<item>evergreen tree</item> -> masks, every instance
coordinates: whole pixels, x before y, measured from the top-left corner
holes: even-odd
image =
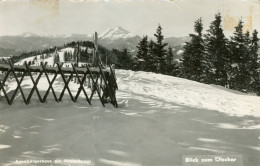
[[[197,34],[190,34],[191,40],[190,42],[186,42],[186,45],[184,46],[184,50],[182,62],[182,73],[183,77],[197,81],[205,82],[207,67],[206,69],[205,55],[204,42],[202,36],[203,25],[202,22],[201,18],[196,21],[195,22],[194,29],[196,33]]]
[[[231,53],[232,71],[231,80],[234,84],[230,87],[237,90],[241,90],[245,91],[249,88],[248,86],[251,79],[251,78],[248,72],[248,68],[247,65],[249,61],[249,56],[248,58],[249,52],[248,47],[249,41],[249,37],[250,39],[249,33],[244,34],[243,31],[243,23],[241,19],[238,24],[235,28],[234,36],[231,37],[230,48]]]
[[[72,60],[76,62],[78,58],[80,49],[79,50],[79,46],[75,46],[74,49],[74,51],[72,55]]]
[[[71,61],[71,56],[70,52],[66,51],[65,52],[64,54],[65,62],[67,62]]]
[[[54,55],[54,64],[57,63],[61,62],[60,61],[59,55],[60,54],[56,53]]]
[[[250,70],[251,67],[249,66],[251,65],[250,62],[251,46],[251,39],[249,31],[246,31],[245,36],[245,49],[244,56],[242,58],[243,66],[242,64],[244,74],[242,75],[246,76],[245,79],[246,77],[244,85],[245,86],[244,88],[247,92],[251,91],[251,89],[250,91],[251,87],[250,83],[251,84],[253,80],[252,74]]]
[[[131,55],[125,47],[124,49],[123,49],[120,51],[115,49],[113,50],[117,55],[118,60],[118,64],[117,64],[120,69],[122,69],[131,70],[133,67],[133,63],[134,65],[133,59]]]
[[[147,62],[145,63],[145,67],[146,71],[151,72],[157,72],[157,58],[155,57],[154,50],[155,43],[151,40],[148,43],[148,49],[147,58]]]
[[[257,69],[259,68],[258,57],[258,47],[259,49],[258,43],[259,39],[258,37],[258,33],[255,29],[252,34],[252,38],[250,48],[250,59],[249,68],[250,74],[252,78],[252,82],[250,84],[252,91],[257,92],[259,96],[260,94],[260,83],[259,76],[260,74],[258,70]]]
[[[64,61],[67,62],[68,60],[68,54],[66,50],[64,53]]]
[[[167,43],[163,43],[164,37],[162,34],[162,29],[160,25],[159,25],[157,29],[155,34],[154,35],[156,38],[156,42],[154,44],[154,49],[153,49],[156,60],[156,66],[157,72],[161,73],[165,73],[166,54],[167,50],[164,49],[164,47],[168,45]]]
[[[136,56],[137,58],[138,63],[137,66],[138,70],[142,70],[146,71],[148,70],[144,67],[147,66],[144,64],[148,63],[149,60],[148,55],[148,37],[146,36],[144,36],[138,44],[137,49],[138,47],[138,51]]]
[[[173,48],[169,46],[167,51],[166,58],[166,69],[165,74],[172,75],[173,75],[174,71],[172,70],[174,70],[174,66],[173,61],[174,55],[172,49]]]
[[[225,37],[221,24],[222,20],[221,14],[217,13],[215,16],[215,20],[210,24],[209,30],[207,30],[207,34],[205,36],[205,42],[206,56],[208,64],[210,69],[207,73],[208,82],[218,84],[224,86],[227,84],[227,72],[229,64],[228,63],[228,50],[227,45],[228,41]]]
[[[79,51],[79,56],[80,60],[78,61],[86,63],[88,62],[88,56],[87,47],[85,50],[81,49]]]

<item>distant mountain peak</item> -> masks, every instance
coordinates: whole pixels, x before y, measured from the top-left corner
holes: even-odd
[[[26,32],[20,35],[22,37],[38,37],[38,35],[30,32]]]
[[[113,26],[111,27],[99,35],[99,38],[102,39],[109,39],[114,40],[112,39],[126,38],[132,37],[136,36],[134,35],[128,31],[123,28],[119,26]]]

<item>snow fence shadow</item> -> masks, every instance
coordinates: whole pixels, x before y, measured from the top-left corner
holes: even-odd
[[[76,103],[70,102],[59,103],[51,102],[47,104],[33,103],[28,106],[19,103],[9,106],[2,104],[0,106],[0,143],[4,148],[0,148],[0,162],[9,164],[16,159],[65,159],[65,158],[90,160],[98,166],[156,166],[160,165],[171,166],[178,166],[182,165],[182,155],[205,155],[228,154],[238,154],[243,156],[244,165],[257,166],[260,164],[259,151],[259,126],[260,119],[252,117],[237,117],[231,116],[212,110],[200,109],[165,101],[155,97],[122,91],[117,92],[118,101],[126,104],[116,110],[113,106],[108,106],[104,108],[98,103],[92,106],[82,101]]]

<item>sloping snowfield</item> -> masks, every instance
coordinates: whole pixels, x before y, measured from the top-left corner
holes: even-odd
[[[207,85],[183,79],[151,73],[117,70],[116,74],[119,87],[117,94],[119,108],[115,108],[111,105],[101,106],[100,101],[96,98],[90,107],[84,99],[80,99],[76,104],[69,100],[69,96],[65,96],[61,104],[53,101],[53,97],[49,94],[48,103],[44,104],[39,103],[35,94],[29,106],[25,105],[19,95],[12,106],[8,106],[4,98],[0,99],[0,165],[18,165],[17,161],[32,160],[49,160],[53,162],[58,159],[64,162],[52,165],[70,165],[63,160],[70,159],[88,161],[84,164],[69,164],[74,165],[116,166],[181,166],[183,155],[242,155],[244,166],[260,166],[260,97],[245,94],[213,85]],[[42,79],[38,87],[43,91],[48,88],[47,80]],[[64,85],[57,79],[54,84],[54,89],[61,91]],[[23,89],[30,89],[32,85],[28,77],[22,85]],[[70,86],[75,94],[79,86],[71,81]],[[11,93],[14,89],[15,83],[9,82],[7,90]],[[23,165],[50,165],[52,164],[19,164]]]
[[[128,71],[127,74],[123,71],[118,71],[119,76],[124,75],[118,78],[118,82],[121,87],[119,88],[125,91],[140,94],[151,96],[151,97],[160,99],[167,102],[171,102],[182,105],[212,110],[216,110],[227,114],[240,116],[251,115],[260,117],[260,97],[252,96],[236,91],[224,88],[224,87],[213,85],[207,85],[193,81],[188,80],[164,75],[144,72],[138,72]]]

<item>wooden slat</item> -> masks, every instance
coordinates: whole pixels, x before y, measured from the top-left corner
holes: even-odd
[[[99,73],[99,69],[97,68],[89,68],[89,71],[87,68],[75,67],[75,68],[79,75],[80,74],[85,74],[87,71],[87,74],[90,74],[90,70],[92,74],[97,74]],[[26,72],[27,70],[25,66],[21,65],[13,65],[14,70],[17,72]],[[59,71],[60,70],[56,67],[48,67],[46,66],[45,68],[46,72],[51,73],[55,73]],[[63,74],[71,73],[75,73],[74,72],[73,68],[61,67],[61,72],[62,70]],[[43,70],[41,66],[30,66],[31,73],[32,72],[41,72]],[[8,65],[4,64],[0,64],[0,71],[8,71],[12,68]],[[102,69],[103,72],[107,74],[110,74],[110,70],[108,69]]]
[[[72,65],[73,69],[76,74],[76,76],[79,82],[80,86],[77,93],[75,97],[75,102],[77,100],[79,96],[81,91],[83,90],[84,96],[85,94],[86,99],[91,106],[91,102],[84,88],[84,85],[83,85],[86,78],[86,75],[88,74],[85,73],[82,79],[82,81],[80,78],[78,73],[73,65],[72,63]]]
[[[114,83],[116,89],[118,90],[118,85],[117,84],[115,75],[113,70],[110,64],[109,66],[111,73]]]
[[[15,72],[15,69],[14,69],[12,64],[10,60],[9,63],[11,69],[11,73],[12,72],[17,83],[17,88],[16,88],[14,93],[13,94],[11,101],[12,104],[12,100],[13,101],[18,90],[19,89],[21,94],[24,101],[24,103],[28,104],[22,89],[21,86],[22,80],[23,82],[24,77],[28,71],[24,71],[22,76],[20,80],[18,78]]]
[[[97,83],[98,79],[98,76],[96,80],[97,81],[95,81],[91,72],[90,70],[90,77],[93,83],[94,87],[94,88],[90,97],[90,101],[91,100],[95,91],[97,91],[99,98],[103,106],[104,108],[105,106],[105,105],[99,90],[98,89]],[[87,69],[89,69],[88,65],[87,67],[86,65]]]
[[[106,87],[105,90],[107,90],[111,100],[111,102],[114,106],[115,107],[117,108],[118,107],[116,99],[115,94],[112,94],[112,89],[110,88],[113,88],[109,86],[106,79],[101,67],[101,65],[99,62],[98,66],[100,70],[100,74],[102,78],[104,81]]]
[[[64,75],[62,70],[61,69],[60,63],[59,65],[57,62],[57,64],[59,71],[60,74],[64,82],[64,87],[60,95],[59,100],[60,101],[61,101],[65,91],[67,89],[68,92],[70,96],[72,101],[75,102],[75,100],[72,94],[68,85],[71,79],[72,77],[73,79],[73,73],[71,73],[71,75],[68,79],[67,81]]]
[[[11,105],[12,104],[4,88],[4,86],[0,80],[0,86],[3,92],[8,104]]]
[[[55,101],[58,102],[59,102],[59,101],[56,95],[54,88],[52,86],[56,78],[58,73],[57,72],[55,73],[53,78],[51,82],[50,79],[45,69],[45,66],[42,61],[41,65],[46,77],[49,84],[49,86],[43,98],[43,102],[45,102],[51,88]]]
[[[29,103],[32,96],[34,92],[35,89],[36,91],[36,92],[41,103],[43,102],[39,91],[37,87],[37,83],[38,84],[41,77],[43,73],[43,71],[41,71],[36,80],[36,82],[34,79],[31,73],[29,66],[30,64],[28,65],[26,61],[25,64],[25,65],[28,71],[28,73],[33,83],[33,87],[29,94],[28,98],[27,99],[27,104]]]
[[[12,69],[8,70],[2,82],[3,84],[4,86],[5,84],[5,83],[11,71],[11,70]]]

